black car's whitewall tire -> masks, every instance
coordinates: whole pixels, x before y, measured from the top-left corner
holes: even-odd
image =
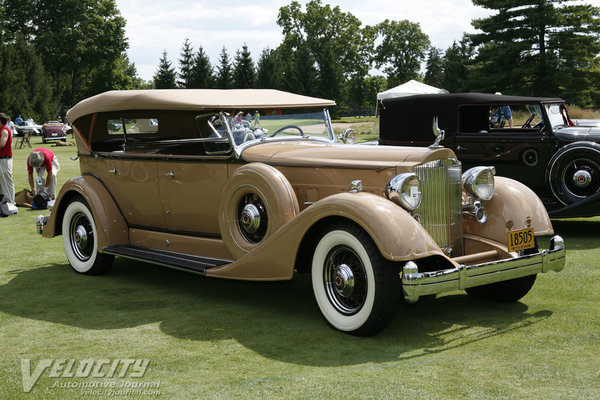
[[[68,260],[74,270],[79,273],[92,275],[106,272],[111,266],[115,256],[99,253],[98,250],[98,241],[97,228],[92,214],[87,204],[84,199],[80,197],[76,197],[68,205],[63,216],[62,227],[62,233],[64,249]]]
[[[359,227],[351,223],[341,223],[327,230],[317,243],[313,256],[311,271],[314,296],[323,316],[330,325],[341,331],[360,336],[370,335],[376,333],[387,326],[395,314],[399,303],[401,289],[398,272],[394,267],[387,265],[370,237]]]

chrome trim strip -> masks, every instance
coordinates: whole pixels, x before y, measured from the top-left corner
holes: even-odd
[[[468,266],[461,265],[457,268],[423,273],[414,272],[414,262],[410,261],[410,268],[404,268],[400,275],[402,282],[404,298],[409,303],[416,303],[420,296],[435,294],[447,291],[464,289],[517,278],[540,273],[545,273],[551,270],[558,272],[564,268],[566,251],[564,242],[560,236],[554,236],[551,241],[550,249],[537,253],[514,258],[481,263]]]

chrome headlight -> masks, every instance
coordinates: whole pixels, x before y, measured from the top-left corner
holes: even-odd
[[[495,167],[488,167],[480,166],[469,169],[462,174],[462,185],[464,190],[469,194],[481,200],[489,200],[493,197],[494,191],[494,183]]]
[[[422,195],[420,187],[420,181],[416,174],[410,173],[403,173],[392,178],[386,185],[383,190],[384,196],[390,200],[408,210],[414,210],[420,206]]]

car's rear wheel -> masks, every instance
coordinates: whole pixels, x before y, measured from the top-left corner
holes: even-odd
[[[388,325],[396,313],[400,299],[401,287],[398,270],[385,262],[373,240],[359,227],[349,222],[345,222],[334,225],[324,232],[317,244],[314,252],[311,271],[314,296],[323,316],[330,325],[341,331],[359,336],[365,336],[377,333]]]
[[[114,259],[113,255],[103,254],[98,252],[98,239],[96,223],[86,201],[81,197],[75,197],[68,205],[63,216],[62,227],[62,233],[64,249],[68,260],[74,270],[79,273],[93,275],[107,272],[110,268]]]
[[[548,182],[554,195],[558,201],[564,205],[568,205],[582,200],[600,191],[600,146],[593,143],[584,143],[566,148],[556,153],[550,161],[547,176]]]

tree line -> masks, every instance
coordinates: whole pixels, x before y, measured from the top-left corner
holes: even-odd
[[[214,65],[200,44],[195,47],[188,37],[183,42],[176,67],[169,61],[167,52],[163,51],[152,81],[143,83],[126,54],[128,45],[124,33],[125,22],[112,0],[2,0],[3,27],[12,26],[19,19],[19,30],[2,30],[0,57],[0,109],[43,117],[61,112],[83,98],[111,89],[160,88],[272,88],[337,100],[336,114],[372,114],[377,93],[412,79],[416,79],[452,92],[502,92],[506,94],[565,98],[567,102],[584,107],[600,107],[600,8],[567,0],[473,0],[473,4],[492,10],[491,16],[471,21],[478,33],[464,35],[445,50],[434,47],[417,22],[386,20],[373,26],[364,26],[356,16],[318,0],[309,1],[304,8],[296,0],[279,9],[277,23],[283,34],[283,41],[275,49],[265,48],[255,61],[245,44],[232,55],[224,46]]]

